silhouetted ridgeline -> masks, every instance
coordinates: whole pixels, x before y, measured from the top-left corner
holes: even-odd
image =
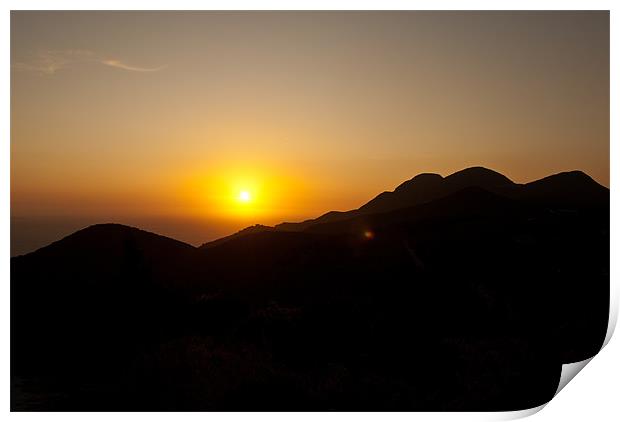
[[[285,223],[272,227],[258,225],[196,248],[178,241],[114,223],[91,226],[32,253],[11,259],[11,401],[13,410],[516,410],[540,405],[554,396],[562,364],[589,358],[600,349],[607,329],[609,297],[609,191],[581,172],[563,173],[522,185],[486,168],[476,167],[445,176],[421,174],[352,211],[330,213],[302,223]]]
[[[481,167],[473,167],[455,173],[444,178],[440,175],[426,173],[418,175],[400,185],[392,192],[383,192],[366,204],[356,210],[341,212],[332,211],[316,219],[305,221],[301,223],[283,223],[276,226],[277,230],[303,230],[310,226],[322,223],[344,220],[357,216],[383,212],[417,205],[443,197],[469,187],[477,187],[506,197],[531,201],[548,202],[552,205],[568,204],[572,201],[578,201],[585,205],[590,202],[596,202],[604,199],[608,194],[609,190],[600,185],[582,172],[578,171],[557,174],[525,185],[516,184],[506,177],[494,171]]]

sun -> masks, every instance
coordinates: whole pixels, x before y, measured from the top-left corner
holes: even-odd
[[[250,192],[246,190],[242,190],[244,191],[240,191],[238,195],[238,200],[241,202],[245,203],[250,202],[252,198]]]

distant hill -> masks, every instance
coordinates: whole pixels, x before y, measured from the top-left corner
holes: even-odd
[[[200,248],[211,248],[233,239],[252,233],[257,233],[267,231],[273,231],[274,229],[273,227],[257,224],[256,225],[245,228],[231,235],[220,238],[213,241],[207,242],[201,245]]]
[[[359,212],[365,214],[377,212],[383,212],[416,205],[443,197],[469,187],[478,187],[493,192],[504,192],[515,187],[514,183],[504,176],[496,172],[480,167],[473,167],[455,173],[443,178],[436,174],[421,174],[400,185],[392,192],[385,192],[359,208]]]
[[[98,224],[83,229],[32,253],[12,258],[12,266],[17,270],[28,272],[44,272],[47,279],[67,279],[66,271],[70,271],[71,275],[88,274],[91,283],[104,282],[109,283],[131,267],[137,271],[142,267],[154,268],[158,280],[164,283],[171,274],[178,274],[184,262],[196,250],[193,246],[179,241],[142,230],[118,224]],[[35,259],[38,265],[31,265]]]
[[[609,189],[599,184],[589,176],[580,171],[571,171],[552,175],[525,185],[522,190],[515,192],[515,197],[522,199],[544,203],[554,206],[562,206],[570,208],[581,207],[587,206],[593,204],[599,204],[609,200]]]

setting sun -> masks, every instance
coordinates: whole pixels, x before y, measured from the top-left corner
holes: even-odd
[[[247,191],[244,190],[239,193],[238,198],[239,201],[242,202],[246,203],[251,201],[251,194]]]
[[[312,216],[308,209],[316,205],[311,201],[313,186],[302,179],[300,170],[281,162],[268,160],[236,161],[223,154],[219,159],[217,164],[206,160],[194,168],[187,171],[179,183],[178,196],[195,217],[202,219],[215,219],[221,222],[225,220],[228,230],[239,230],[249,224],[276,224],[285,220],[292,220],[300,218],[304,219]],[[317,207],[319,212],[323,209]]]

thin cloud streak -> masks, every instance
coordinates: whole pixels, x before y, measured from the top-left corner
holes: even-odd
[[[16,62],[12,64],[13,69],[20,71],[35,72],[49,75],[53,75],[58,71],[72,66],[78,63],[95,63],[128,71],[137,72],[155,72],[167,67],[163,66],[153,68],[149,68],[130,65],[120,60],[103,57],[87,50],[50,50],[39,52],[31,61],[25,62]]]
[[[108,66],[114,67],[126,70],[138,72],[155,72],[161,70],[167,66],[162,66],[155,68],[145,68],[141,67],[131,66],[122,62],[118,60],[109,59],[107,60],[103,60],[99,62]]]

